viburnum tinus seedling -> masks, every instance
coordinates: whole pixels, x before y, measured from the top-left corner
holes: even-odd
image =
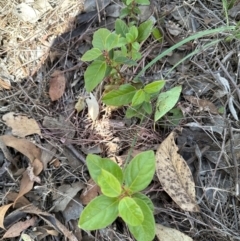
[[[155,170],[155,157],[153,151],[146,151],[135,156],[123,170],[114,162],[107,158],[102,158],[96,155],[91,154],[87,156],[87,167],[92,178],[101,189],[102,194],[91,201],[83,211],[81,214],[79,221],[79,227],[84,230],[95,230],[105,228],[115,221],[116,217],[120,217],[124,220],[135,239],[139,241],[152,241],[155,235],[155,222],[153,214],[153,205],[150,199],[145,195],[139,192],[147,187],[152,180]]]

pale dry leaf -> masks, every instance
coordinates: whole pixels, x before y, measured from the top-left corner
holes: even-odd
[[[29,159],[31,163],[36,159],[40,160],[41,156],[41,152],[39,148],[29,141],[25,139],[20,139],[13,136],[7,135],[2,135],[4,136],[0,136],[0,141],[2,141],[5,145],[13,148],[25,155]]]
[[[75,109],[76,109],[78,113],[84,109],[86,105],[85,103],[85,99],[83,97],[79,97],[79,98],[76,104],[75,105]]]
[[[230,96],[229,99],[228,103],[229,109],[232,115],[237,122],[239,119],[237,113],[233,104],[233,96]]]
[[[33,5],[34,9],[36,9],[42,14],[43,14],[49,10],[53,9],[52,8],[52,7],[48,1],[49,0],[36,0]]]
[[[8,82],[1,79],[0,80],[0,90],[3,89],[7,89],[7,90],[11,89],[11,84],[9,80]]]
[[[57,219],[52,215],[46,212],[41,211],[40,209],[35,206],[31,204],[31,205],[26,206],[18,210],[27,213],[35,214],[42,218],[42,219],[52,227],[53,227],[58,230],[63,234],[70,240],[68,241],[78,241],[78,240],[72,232],[71,232]],[[49,218],[44,218],[44,217],[48,217]]]
[[[5,215],[8,210],[13,204],[13,203],[5,205],[4,205],[0,207],[0,227],[3,229],[5,229],[4,224],[4,219]]]
[[[12,134],[19,137],[23,137],[34,134],[38,134],[41,135],[41,132],[39,127],[36,121],[33,119],[26,116],[17,114],[13,112],[9,112],[2,117],[3,121],[5,121],[7,126],[12,128]]]
[[[186,99],[192,104],[200,109],[200,111],[208,111],[212,114],[218,114],[218,110],[215,105],[211,102],[207,100],[203,99],[200,99],[194,96],[186,96],[185,94],[184,98]]]
[[[61,98],[65,90],[66,82],[65,76],[63,72],[58,70],[55,70],[51,76],[50,84],[49,95],[52,101],[55,101]]]
[[[84,205],[86,205],[93,199],[99,195],[101,191],[99,186],[97,185],[96,184],[91,178],[87,183],[87,185],[82,192],[82,194],[80,196],[81,203]]]
[[[53,198],[55,199],[54,203],[55,207],[54,210],[55,212],[59,211],[63,211],[76,194],[85,187],[83,183],[81,182],[76,182],[70,185],[66,184],[65,184],[59,187],[58,190],[58,195],[57,199]]]
[[[170,228],[163,226],[160,224],[156,224],[156,235],[160,241],[193,241],[193,239],[179,231],[175,229]]]
[[[192,174],[187,164],[183,158],[178,154],[178,148],[176,144],[174,139],[176,134],[173,131],[160,145],[156,153],[156,170],[158,178],[162,185],[164,190],[168,193],[171,198],[185,211],[198,212],[199,208],[195,200],[195,185],[193,179]]]
[[[90,97],[86,99],[86,101],[88,108],[88,114],[93,121],[95,121],[97,118],[99,114],[99,106],[97,101],[95,97],[92,93],[90,93]]]
[[[34,241],[28,234],[24,234],[24,233],[21,235],[21,239],[24,241]]]
[[[27,169],[27,172],[31,182],[34,182],[41,183],[41,179],[37,176],[35,175],[33,171],[33,167],[31,166],[30,165]]]
[[[20,221],[12,225],[6,232],[3,237],[4,238],[9,238],[18,237],[21,233],[21,232],[25,230],[29,227],[34,225],[36,221],[36,217],[31,217],[33,218],[24,221]]]

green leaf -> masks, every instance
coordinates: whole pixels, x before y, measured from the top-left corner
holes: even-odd
[[[127,5],[131,4],[134,0],[126,0],[126,5]]]
[[[163,38],[163,35],[158,28],[153,28],[152,33],[153,37],[160,42],[162,42]]]
[[[114,90],[106,94],[102,99],[103,103],[114,106],[120,106],[129,104],[131,102],[136,90],[133,86],[129,84],[124,84],[126,85],[121,85],[119,89],[118,90]]]
[[[140,192],[136,193],[133,195],[132,194],[132,198],[136,198],[140,199],[145,202],[145,205],[146,203],[152,212],[154,211],[154,206],[150,198],[145,195],[142,193],[138,193]]]
[[[118,47],[119,36],[117,34],[113,33],[112,33],[107,37],[106,41],[106,45],[105,43],[106,47],[106,50],[110,51],[112,49]]]
[[[122,56],[117,56],[119,57],[114,58],[114,61],[118,63],[125,64],[131,66],[137,65],[137,62],[134,61],[126,57]]]
[[[103,79],[105,75],[105,72],[107,68],[107,63],[99,60],[95,60],[87,69],[84,74],[85,87],[87,91],[87,92],[91,92]]]
[[[127,16],[131,13],[131,10],[130,9],[126,7],[127,8],[123,8],[120,13],[120,18],[123,18]]]
[[[140,191],[147,187],[152,180],[153,176],[155,172],[155,159],[154,152],[152,151],[145,151],[135,156],[132,160],[128,165],[124,171],[124,178],[126,186],[130,189],[132,193]]]
[[[134,96],[132,100],[132,106],[134,106],[142,104],[145,100],[145,94],[144,90],[141,89],[137,91]]]
[[[121,185],[117,178],[109,172],[102,169],[100,174],[98,178],[98,184],[100,187],[103,194],[109,197],[118,197],[121,193],[122,190]]]
[[[156,93],[160,91],[164,86],[165,85],[165,81],[163,80],[158,80],[160,81],[155,81],[146,85],[144,88],[144,91],[150,94]]]
[[[92,230],[101,229],[106,227],[109,225],[117,218],[118,214],[118,208],[119,200],[116,198],[112,198],[102,195],[93,199],[82,212],[79,220],[78,225],[81,229],[88,230]]]
[[[102,53],[99,49],[95,48],[93,48],[89,50],[82,56],[81,60],[84,61],[91,61],[97,58],[101,55],[102,55]]]
[[[143,5],[150,5],[150,1],[148,0],[135,0],[136,3]]]
[[[155,122],[165,115],[166,113],[174,107],[178,100],[181,93],[182,88],[181,86],[177,86],[173,88],[166,92],[161,93],[159,96],[157,101],[155,114],[154,118]]]
[[[184,118],[182,117],[184,117],[182,112],[180,108],[175,108],[171,109],[168,113],[167,117],[167,121],[171,123],[170,124],[174,126],[178,126],[180,121]]]
[[[95,183],[98,183],[98,178],[102,171],[103,170],[104,170],[111,173],[122,185],[123,181],[123,173],[121,168],[114,162],[110,159],[106,158],[102,158],[99,156],[91,154],[89,154],[86,159],[86,163],[90,174]]]
[[[133,44],[132,42],[132,47],[134,50],[139,51],[140,49],[140,44],[138,42],[134,42]]]
[[[135,26],[131,26],[129,29],[129,33],[132,35],[134,40],[137,39],[138,35],[138,28]]]
[[[124,197],[119,203],[118,210],[119,208],[119,214],[126,223],[133,226],[137,226],[141,224],[143,222],[144,218],[143,213],[141,209],[134,199],[133,199],[129,197]]]
[[[126,36],[127,43],[131,43],[135,41],[134,37],[131,33],[127,33]]]
[[[153,26],[153,22],[152,20],[148,20],[140,24],[140,26],[138,28],[138,41],[139,43],[146,40],[149,36],[151,33]]]
[[[128,27],[126,23],[122,20],[121,19],[117,19],[115,22],[115,28],[116,34],[120,34],[121,37],[125,37],[126,35],[127,32],[128,34]]]
[[[142,210],[144,217],[144,221],[138,226],[134,226],[128,225],[129,227],[130,232],[131,232],[137,241],[151,241],[154,239],[155,235],[155,222],[154,217],[152,212],[146,203],[140,199],[136,198],[134,198],[134,199],[138,205],[139,205]]]
[[[100,50],[105,50],[106,48],[106,41],[108,37],[111,33],[108,29],[102,28],[101,28],[95,32],[93,36],[93,40],[92,43],[94,48],[98,48]]]
[[[133,117],[136,117],[141,119],[143,116],[142,112],[141,114],[140,112],[140,108],[138,107],[137,109],[136,107],[134,108],[130,106],[131,107],[128,107],[126,112],[125,115],[127,119],[129,119]]]
[[[152,104],[149,102],[144,102],[143,105],[143,109],[144,109],[146,113],[150,115],[152,112]]]
[[[141,59],[142,56],[140,52],[135,50],[136,49],[132,49],[132,51],[131,55],[133,60],[137,60]]]

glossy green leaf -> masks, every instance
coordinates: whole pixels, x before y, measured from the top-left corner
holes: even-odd
[[[139,225],[143,222],[144,218],[143,213],[141,209],[134,199],[133,199],[129,197],[124,197],[119,203],[118,210],[119,208],[119,214],[126,223],[130,225],[135,226]]]
[[[181,93],[182,88],[181,86],[177,86],[173,88],[166,92],[161,93],[159,96],[157,101],[155,114],[154,119],[156,121],[160,119],[162,117],[170,110],[174,107],[178,100]]]
[[[82,56],[81,60],[84,61],[90,61],[94,60],[100,56],[101,54],[102,56],[102,53],[99,49],[95,48],[93,48],[89,50]]]
[[[135,193],[133,196],[132,194],[132,198],[136,198],[140,199],[146,203],[152,212],[154,211],[154,206],[150,198],[143,194],[143,193],[137,192],[139,193]]]
[[[138,28],[138,41],[139,43],[146,40],[148,38],[152,31],[153,25],[154,24],[152,20],[148,20],[140,24],[140,26]]]
[[[139,225],[138,226],[134,226],[128,225],[130,231],[133,235],[137,241],[151,241],[154,239],[155,235],[155,222],[154,217],[152,212],[146,203],[140,199],[136,198],[134,198],[134,199],[141,209],[143,213],[144,217],[144,218],[143,222]]]
[[[117,19],[115,22],[115,29],[116,33],[122,35],[120,36],[125,37],[126,35],[127,32],[128,34],[128,27],[126,23],[122,20],[121,19]]]
[[[124,84],[126,85],[121,85],[119,89],[118,90],[114,90],[106,94],[102,99],[103,103],[114,106],[121,106],[129,104],[131,102],[136,90],[133,86],[129,84]]]
[[[114,162],[110,159],[106,158],[101,158],[101,157],[97,155],[89,154],[86,159],[86,163],[90,174],[93,180],[97,183],[98,183],[98,178],[101,173],[102,169],[103,170],[110,172],[122,185],[123,181],[123,174],[122,170],[118,165],[118,164]]]
[[[148,0],[135,0],[136,3],[143,5],[149,5],[150,3],[150,1]]]
[[[145,94],[144,90],[141,89],[137,91],[134,96],[132,100],[132,106],[135,106],[141,104],[145,101]]]
[[[84,74],[85,87],[87,91],[87,92],[91,92],[103,79],[104,78],[107,67],[107,63],[99,60],[95,60],[91,65],[90,64]]]
[[[98,184],[100,187],[103,194],[109,197],[117,197],[121,194],[122,188],[120,183],[118,179],[113,175],[109,172],[103,169],[102,169],[100,174],[98,178]]]
[[[108,29],[102,28],[100,28],[100,29],[95,32],[94,32],[92,44],[94,48],[98,48],[100,50],[105,50],[106,48],[106,41],[108,37],[111,33]]]
[[[150,94],[156,93],[160,91],[164,86],[165,85],[165,81],[163,80],[158,80],[160,81],[155,81],[146,85],[144,88],[144,91]]]
[[[81,214],[78,224],[81,229],[86,230],[92,230],[101,229],[106,227],[109,225],[117,218],[118,214],[118,208],[119,200],[116,198],[112,198],[101,195],[92,200],[83,211]]]
[[[153,151],[145,151],[135,156],[128,165],[124,171],[124,178],[126,186],[130,189],[132,193],[140,191],[146,188],[152,180],[153,176],[155,172],[155,156]]]
[[[106,50],[110,51],[112,49],[118,47],[119,35],[115,34],[116,33],[112,33],[107,37],[106,41],[106,45],[105,43],[106,47]]]

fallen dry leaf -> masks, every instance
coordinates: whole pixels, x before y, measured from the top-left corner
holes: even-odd
[[[38,134],[41,135],[41,132],[39,127],[37,123],[34,119],[30,118],[27,117],[27,116],[15,114],[14,112],[9,112],[2,117],[3,121],[5,121],[7,126],[12,128],[12,134],[19,137],[23,137],[34,134]]]
[[[13,203],[5,205],[4,205],[0,207],[0,227],[3,229],[5,229],[4,224],[4,219],[5,215],[8,210],[13,204]]]
[[[86,105],[85,103],[85,99],[83,97],[79,97],[79,98],[76,104],[75,105],[75,109],[76,109],[78,113],[84,109]]]
[[[18,199],[15,205],[15,208],[19,208],[30,204],[30,202],[23,196],[19,198]],[[6,196],[7,200],[10,201],[14,202],[18,196],[18,193],[13,192],[9,192]]]
[[[194,96],[186,96],[185,94],[184,98],[186,99],[192,104],[200,109],[200,111],[208,111],[213,114],[218,114],[218,110],[215,105],[211,102],[207,100],[203,99],[200,99]]]
[[[18,237],[21,233],[21,232],[25,230],[29,227],[34,225],[36,221],[36,217],[32,217],[32,218],[25,221],[20,221],[12,225],[6,232],[3,237],[4,238],[9,238]]]
[[[66,80],[63,72],[58,70],[55,70],[51,76],[50,84],[49,95],[52,101],[55,101],[61,98],[65,90]]]
[[[55,198],[54,204],[55,206],[54,210],[55,212],[59,211],[63,211],[66,207],[68,204],[78,192],[84,188],[84,184],[81,182],[77,182],[70,185],[66,184],[65,184],[59,187],[57,192],[58,196]]]
[[[192,238],[191,238],[188,236],[175,229],[170,228],[163,226],[159,224],[156,224],[156,235],[160,241],[193,241]]]
[[[39,148],[29,141],[25,139],[20,139],[13,136],[7,135],[2,135],[4,136],[0,136],[0,141],[2,141],[5,145],[13,148],[25,155],[29,159],[31,163],[36,159],[39,159],[40,161],[41,153],[41,152]]]
[[[80,196],[81,203],[84,205],[86,205],[93,199],[99,195],[101,191],[100,192],[100,187],[97,185],[96,184],[91,178],[87,183],[87,185]]]
[[[174,139],[176,134],[173,131],[161,144],[158,149],[156,153],[156,170],[158,178],[161,183],[163,188],[180,207],[181,208],[186,211],[197,212],[200,210],[195,200],[195,185],[193,179],[192,174],[188,166],[185,161],[178,153],[178,148],[176,144]]]
[[[92,93],[90,93],[90,97],[86,99],[86,101],[88,108],[88,114],[90,118],[94,121],[96,120],[99,114],[99,106],[97,101],[95,97]]]
[[[28,171],[26,170],[23,174],[20,185],[20,189],[18,195],[15,200],[14,203],[14,207],[15,205],[18,201],[18,199],[22,197],[27,193],[32,190],[34,182],[35,181],[31,181],[29,175],[28,176]]]
[[[70,232],[61,222],[52,215],[46,212],[41,211],[41,210],[33,205],[28,205],[18,210],[27,213],[35,214],[42,218],[42,219],[52,227],[54,227],[57,231],[61,231],[61,233],[65,235],[65,237],[69,239],[69,241],[78,241],[78,240],[75,235]]]
[[[0,80],[0,90],[5,89],[9,90],[11,87],[10,81],[7,82],[1,79]]]
[[[24,233],[21,235],[21,239],[24,241],[34,241],[28,234],[24,234]]]

